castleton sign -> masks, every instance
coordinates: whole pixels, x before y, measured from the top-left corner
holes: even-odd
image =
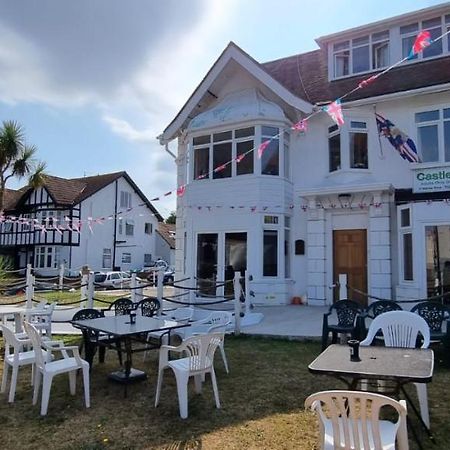
[[[417,169],[413,170],[414,177],[413,184],[413,192],[418,193],[429,192],[450,191],[450,166],[444,167],[436,167],[421,169]]]

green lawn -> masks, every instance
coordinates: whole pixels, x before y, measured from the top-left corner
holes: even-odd
[[[226,336],[226,349],[231,370],[228,376],[225,372],[220,358],[217,354],[216,366],[222,409],[216,410],[209,380],[205,384],[203,395],[196,395],[191,385],[189,396],[189,417],[186,421],[179,418],[175,382],[171,372],[167,370],[159,408],[153,408],[156,381],[157,351],[143,364],[141,354],[135,355],[134,365],[148,372],[148,380],[129,386],[128,399],[123,397],[123,386],[109,382],[105,376],[119,365],[115,351],[108,351],[106,364],[99,364],[96,356],[91,376],[91,407],[88,411],[83,406],[81,380],[79,376],[77,397],[69,397],[67,376],[62,375],[55,378],[52,390],[48,416],[40,419],[39,408],[31,405],[30,369],[22,370],[15,404],[7,404],[5,393],[0,395],[1,449],[180,449],[293,449],[297,450],[317,448],[317,425],[315,417],[303,409],[304,399],[311,393],[325,389],[344,388],[340,382],[325,376],[312,376],[306,367],[320,351],[319,343]],[[438,444],[434,446],[424,438],[424,449],[447,449],[450,438],[450,409],[449,374],[450,362],[446,352],[438,348],[436,352],[435,376],[429,388],[429,400],[432,425]],[[418,428],[412,416],[413,425]]]

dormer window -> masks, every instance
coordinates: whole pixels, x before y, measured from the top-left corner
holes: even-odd
[[[420,31],[428,30],[430,33],[431,39],[434,40],[442,34],[442,20],[441,16],[436,18],[399,27],[402,41],[402,58],[408,57],[415,40]],[[424,59],[441,55],[443,52],[443,41],[441,40],[432,43],[432,45],[426,48],[421,52],[415,55],[412,59]],[[445,21],[448,27],[450,27],[450,15],[445,16]]]
[[[388,66],[389,62],[389,30],[379,32],[333,44],[334,77],[337,78],[383,68]]]

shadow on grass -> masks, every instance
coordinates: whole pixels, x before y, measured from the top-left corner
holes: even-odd
[[[123,386],[109,382],[107,378],[108,373],[116,369],[118,364],[116,352],[108,350],[106,364],[99,364],[96,357],[91,375],[91,409],[83,407],[81,380],[78,376],[78,396],[69,396],[67,376],[55,377],[51,395],[48,417],[40,418],[38,406],[31,407],[32,390],[29,384],[29,368],[21,372],[16,401],[13,405],[6,404],[6,394],[0,396],[0,423],[9,431],[1,437],[4,448],[13,449],[161,449],[175,450],[202,449],[317,449],[317,424],[313,415],[304,411],[304,399],[313,392],[328,389],[345,388],[341,382],[326,376],[312,376],[306,367],[320,352],[320,343],[274,340],[241,336],[226,338],[226,350],[230,366],[230,374],[226,375],[219,353],[215,365],[222,408],[216,410],[209,376],[204,386],[202,395],[196,395],[191,384],[189,391],[189,417],[185,421],[179,418],[178,404],[175,380],[172,371],[166,370],[163,385],[160,406],[154,408],[157,368],[157,351],[143,363],[141,354],[134,355],[133,366],[147,372],[148,380],[128,386],[128,397],[124,398]],[[447,388],[449,379],[450,357],[443,349],[436,349],[435,377],[429,388],[431,420],[438,442],[434,449],[445,448],[438,444],[450,442],[450,395]]]

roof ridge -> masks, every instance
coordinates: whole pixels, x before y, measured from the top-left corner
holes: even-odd
[[[322,50],[319,48],[317,49],[301,53],[299,53],[284,57],[260,63],[260,64],[264,65],[272,63],[279,62],[297,57],[306,55],[319,52]]]

